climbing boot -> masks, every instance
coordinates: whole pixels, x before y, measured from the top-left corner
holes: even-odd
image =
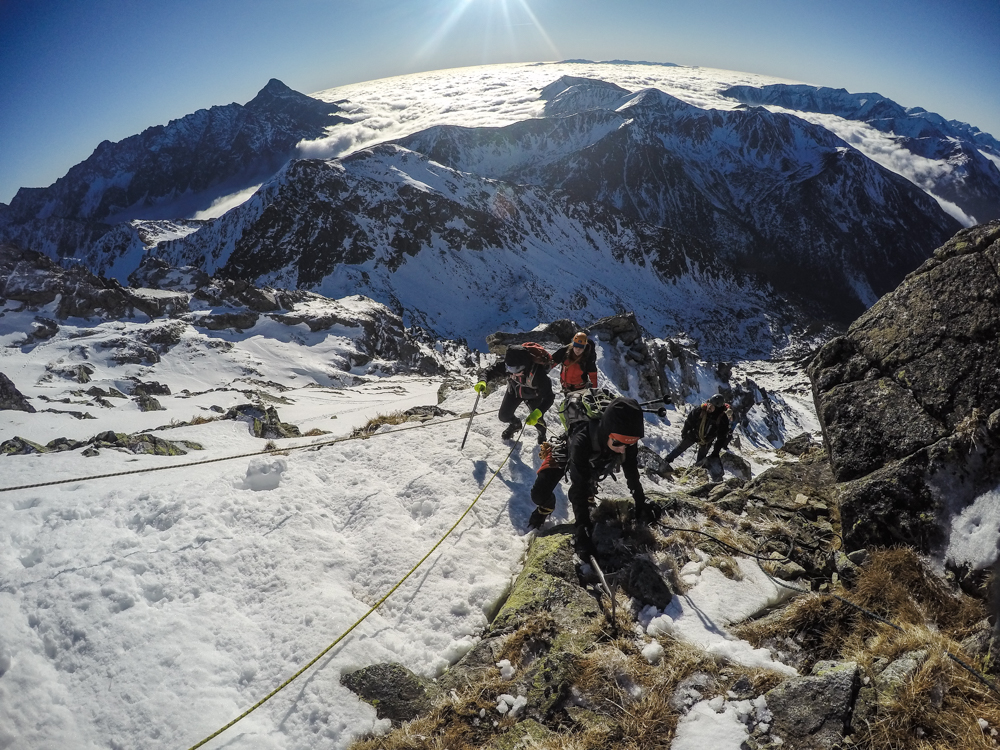
[[[656,504],[645,501],[635,503],[635,516],[637,524],[646,525],[653,525],[658,521],[662,514],[662,509]]]
[[[535,424],[535,428],[537,432],[537,441],[539,445],[545,442],[547,438],[547,430],[546,425],[540,421]]]
[[[501,436],[503,440],[511,440],[518,434],[522,427],[522,424],[519,419],[515,419],[513,422],[509,423],[502,433]]]
[[[528,526],[529,530],[539,529],[546,521],[549,517],[552,511],[540,508],[536,508],[531,515],[528,522]]]
[[[589,561],[589,557],[596,556],[596,550],[593,543],[592,536],[592,532],[589,526],[578,524],[575,534],[574,543],[574,549],[577,555],[584,561]]]

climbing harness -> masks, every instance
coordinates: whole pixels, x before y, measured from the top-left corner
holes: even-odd
[[[483,487],[458,519],[419,561],[382,597],[363,615],[331,643],[293,675],[239,716],[189,748],[191,750],[201,747],[233,726],[265,703],[294,681],[342,641],[384,603],[437,549],[453,532],[471,511],[518,447],[519,443],[515,440],[514,445]]]

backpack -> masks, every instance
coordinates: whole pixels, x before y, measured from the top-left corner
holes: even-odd
[[[564,428],[568,430],[570,424],[585,420],[589,421],[601,419],[608,406],[618,397],[606,388],[589,388],[570,393],[558,409],[558,414]]]
[[[537,364],[543,365],[546,369],[546,371],[551,370],[554,365],[551,355],[542,345],[534,342],[524,342],[521,346],[531,354],[533,361]]]
[[[534,342],[525,342],[521,344],[513,344],[507,347],[504,357],[505,364],[527,367],[533,367],[540,364],[546,373],[553,367],[552,357],[544,347]]]

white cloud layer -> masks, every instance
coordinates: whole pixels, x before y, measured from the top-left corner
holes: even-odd
[[[260,186],[260,183],[243,190],[215,199],[207,209],[197,212],[189,218],[197,220],[206,220],[218,218],[231,209],[240,205],[250,198],[257,190]]]

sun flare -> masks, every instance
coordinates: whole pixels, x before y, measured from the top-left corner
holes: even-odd
[[[482,45],[484,57],[496,52],[496,46],[505,46],[507,54],[516,54],[523,51],[529,42],[537,42],[532,36],[538,36],[554,58],[560,57],[556,45],[529,4],[528,0],[458,0],[452,6],[436,29],[428,38],[416,53],[414,63],[432,55],[443,47],[447,38],[455,31],[456,27],[476,5],[480,7],[475,12],[483,14]]]

